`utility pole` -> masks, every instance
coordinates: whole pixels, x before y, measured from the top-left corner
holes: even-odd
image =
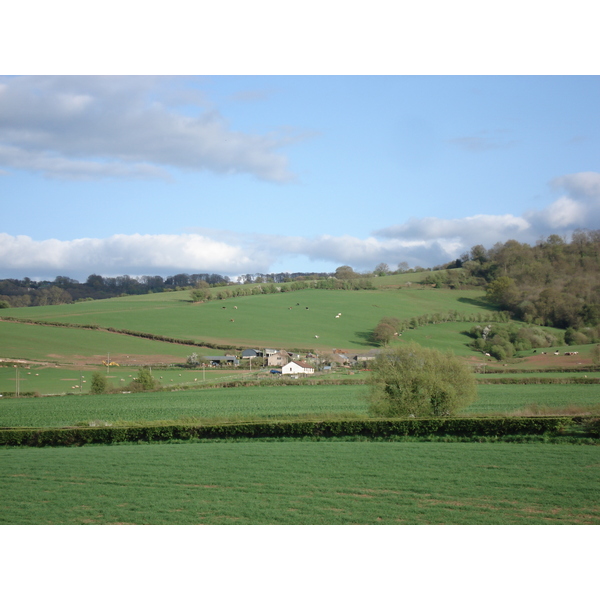
[[[18,366],[15,365],[16,373],[16,396],[18,399],[20,391],[19,381],[19,377]]]

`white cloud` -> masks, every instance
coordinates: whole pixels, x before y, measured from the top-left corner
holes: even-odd
[[[81,277],[95,272],[106,275],[130,274],[135,275],[159,273],[170,274],[181,271],[226,273],[259,271],[266,268],[267,264],[251,258],[243,248],[194,234],[172,235],[115,235],[106,239],[95,239],[87,238],[68,241],[50,240],[36,241],[27,236],[12,236],[0,233],[0,262],[5,269],[17,273],[34,273],[40,276],[76,273]]]
[[[384,228],[367,237],[321,235],[313,237],[255,234],[242,234],[230,231],[199,229],[180,235],[115,235],[106,239],[51,240],[35,241],[28,237],[0,234],[0,277],[54,277],[64,275],[81,278],[95,272],[104,275],[137,275],[212,272],[229,275],[244,273],[269,272],[276,265],[282,270],[292,271],[311,270],[310,266],[299,268],[282,266],[300,262],[304,264],[321,263],[313,270],[334,270],[336,266],[347,264],[358,270],[370,270],[383,261],[393,267],[404,260],[413,266],[433,266],[453,260],[476,244],[488,246],[511,239],[532,243],[553,233],[567,235],[576,228],[600,229],[600,173],[580,173],[559,178],[552,183],[577,194],[578,199],[564,195],[542,210],[525,212],[523,216],[506,215],[478,215],[457,219],[423,218]]]
[[[203,97],[193,90],[173,90],[178,79],[151,77],[19,77],[3,79],[0,87],[0,166],[37,171],[48,176],[70,178],[93,177],[165,177],[168,167],[197,171],[207,170],[224,174],[247,173],[268,181],[285,182],[293,179],[285,157],[277,151],[298,139],[284,133],[249,134],[233,130],[222,115],[215,109],[207,110]],[[175,111],[175,107],[184,103],[193,108],[198,116]]]

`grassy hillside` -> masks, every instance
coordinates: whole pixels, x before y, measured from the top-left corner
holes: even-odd
[[[113,360],[132,363],[127,357],[151,356],[150,362],[162,362],[167,363],[184,361],[193,351],[206,354],[224,354],[224,352],[212,349],[205,349],[121,335],[107,332],[79,329],[69,329],[0,321],[1,356],[35,361],[72,362],[99,364],[110,353]]]
[[[190,303],[188,292],[181,292],[128,297],[66,305],[3,310],[1,315],[133,330],[184,339],[245,346],[299,348],[330,350],[335,347],[360,349],[374,346],[370,340],[370,333],[382,317],[393,316],[402,319],[429,313],[455,311],[467,314],[482,312],[489,308],[483,301],[479,291],[460,291],[402,288],[404,289],[365,291],[340,291],[306,290],[284,293],[241,297],[196,304]]]

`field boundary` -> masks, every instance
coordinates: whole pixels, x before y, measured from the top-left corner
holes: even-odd
[[[594,439],[600,437],[600,418],[571,416],[573,417],[489,417],[418,419],[370,419],[340,420],[264,421],[202,425],[157,425],[113,427],[25,428],[10,428],[0,429],[0,445],[11,446],[79,446],[87,444],[104,444],[140,442],[167,442],[181,440],[288,438],[318,439],[339,438],[389,439],[410,437],[428,439],[452,436],[461,438],[461,441],[526,441],[529,436],[543,436],[549,441],[553,439],[567,441],[587,439],[589,443],[595,443]]]

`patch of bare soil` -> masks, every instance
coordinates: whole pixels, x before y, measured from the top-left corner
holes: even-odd
[[[554,353],[540,354],[542,353],[530,356],[523,359],[525,363],[533,367],[539,367],[541,368],[550,366],[555,367],[559,367],[576,368],[580,366],[593,364],[592,363],[591,359],[584,359],[577,355],[575,356],[566,356],[563,354],[555,355]]]

